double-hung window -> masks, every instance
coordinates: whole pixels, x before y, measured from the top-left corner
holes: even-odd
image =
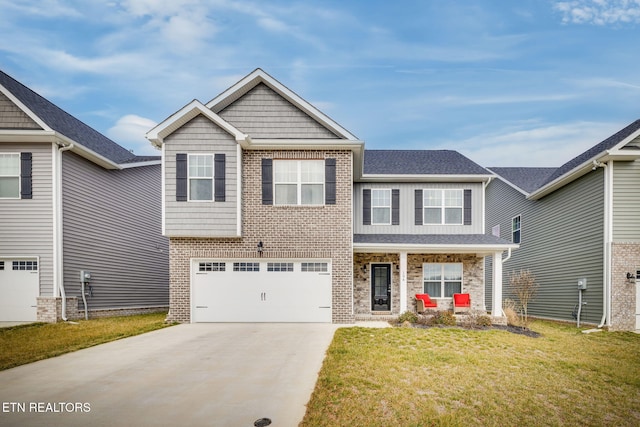
[[[20,198],[20,153],[0,153],[0,198]]]
[[[423,276],[424,292],[435,298],[451,298],[454,293],[460,293],[462,289],[462,281],[463,265],[460,263],[425,263],[423,266]]]
[[[519,215],[512,219],[512,242],[517,244],[521,243],[521,216]]]
[[[188,163],[189,195],[189,200],[196,201],[208,201],[213,200],[213,155],[209,154],[190,154],[188,157]]]
[[[371,223],[374,225],[387,225],[391,224],[391,189],[371,189]]]
[[[275,197],[274,200],[276,205],[320,205],[324,204],[325,189],[325,164],[324,160],[273,160]]]
[[[424,220],[424,224],[463,224],[463,189],[424,189],[423,194]]]

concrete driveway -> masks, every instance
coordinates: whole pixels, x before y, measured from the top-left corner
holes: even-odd
[[[296,426],[302,420],[326,351],[338,326],[329,324],[184,324],[113,342],[0,372],[0,426],[217,426],[253,426],[258,419],[269,418],[272,426]]]

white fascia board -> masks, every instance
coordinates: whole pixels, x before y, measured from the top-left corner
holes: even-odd
[[[494,177],[493,175],[456,175],[436,174],[432,175],[424,174],[364,174],[356,181],[365,182],[484,182],[488,181]]]
[[[520,246],[516,244],[492,245],[476,245],[472,244],[450,245],[432,245],[410,244],[386,244],[382,243],[378,244],[368,244],[353,243],[353,249],[354,253],[386,253],[405,252],[413,254],[420,253],[433,253],[437,254],[460,253],[473,253],[483,256],[510,249],[516,249]]]
[[[0,142],[43,142],[52,143],[56,141],[56,132],[48,130],[24,130],[2,129],[0,132]]]
[[[96,152],[87,148],[73,140],[61,134],[55,133],[59,141],[63,143],[59,145],[68,145],[72,144],[74,146],[69,150],[92,162],[106,169],[115,170],[123,169],[119,164],[118,164]]]
[[[528,193],[519,187],[512,183],[508,180],[497,174],[496,173],[495,177],[503,182],[507,185],[519,192],[525,196],[529,196],[529,193]]]
[[[43,120],[32,111],[16,97],[7,89],[2,85],[0,85],[0,92],[4,94],[8,98],[24,112],[30,118],[40,126],[43,130],[48,131],[53,131],[53,129],[48,126]]]
[[[219,111],[233,102],[260,83],[264,83],[283,97],[322,124],[340,136],[348,140],[358,140],[358,138],[350,132],[292,91],[261,69],[258,68],[222,93],[206,104],[206,107],[215,111]]]
[[[628,136],[609,150],[606,150],[594,156],[553,181],[530,194],[526,199],[537,200],[568,184],[586,174],[594,168],[594,163],[605,162],[611,160],[634,160],[640,157],[635,155],[635,151],[629,152],[620,149],[640,135],[640,129]]]
[[[120,169],[128,169],[132,168],[150,166],[157,165],[161,165],[161,160],[152,160],[148,161],[144,161],[132,163],[129,163],[119,164]]]
[[[364,149],[364,142],[340,139],[262,139],[248,138],[242,148],[259,150],[262,149],[273,150],[284,149],[288,150],[292,149],[299,150],[313,150],[317,149],[328,150],[347,150],[358,151]]]
[[[248,137],[243,133],[198,101],[194,100],[188,104],[152,129],[146,134],[146,138],[150,140],[154,146],[159,147],[163,144],[164,137],[166,137],[198,115],[202,114],[222,129],[234,137],[238,142],[243,141]]]

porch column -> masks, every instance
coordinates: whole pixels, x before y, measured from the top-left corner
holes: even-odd
[[[493,255],[493,270],[492,275],[493,279],[492,294],[492,317],[502,317],[502,271],[502,252],[495,252]]]
[[[399,256],[400,270],[400,313],[404,313],[407,309],[407,252],[400,252]]]

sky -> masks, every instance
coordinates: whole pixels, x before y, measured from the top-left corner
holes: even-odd
[[[364,141],[367,149],[454,149],[483,166],[559,166],[640,117],[640,0],[393,0],[309,0],[303,1],[261,0],[0,0],[0,69],[76,117],[138,155],[159,155],[144,137],[146,132],[195,98],[205,103],[259,67]]]

